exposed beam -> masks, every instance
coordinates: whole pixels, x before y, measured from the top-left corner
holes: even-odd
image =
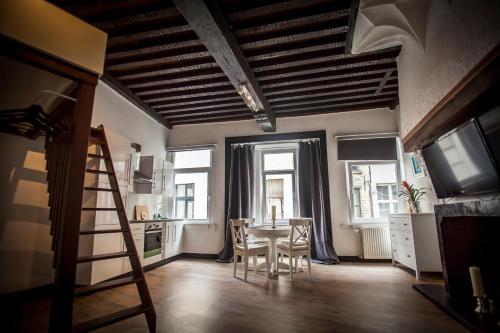
[[[196,115],[201,116],[205,116],[221,114],[231,112],[238,113],[236,112],[251,114],[247,107],[237,108],[233,107],[229,107],[225,109],[207,110],[185,110],[181,111],[161,112],[162,116],[166,118],[171,118]]]
[[[225,20],[214,0],[206,3],[202,0],[174,0],[175,5],[212,55],[217,63],[227,76],[235,88],[238,89],[244,84],[262,112],[257,113],[253,113],[262,130],[268,132],[276,130],[275,116],[252,71],[234,37],[225,22]]]
[[[138,59],[116,62],[113,64],[107,64],[107,70],[116,72],[117,71],[132,71],[141,70],[154,67],[161,68],[166,68],[174,66],[183,66],[187,64],[191,65],[212,62],[212,59],[208,52],[193,52],[191,53],[174,55],[150,57],[145,57]]]
[[[339,107],[347,107],[363,105],[371,105],[380,102],[380,107],[390,107],[394,101],[398,97],[390,97],[376,96],[375,99],[368,98],[357,101],[348,101],[340,103],[332,103],[328,106],[306,106],[294,107],[286,108],[283,112],[279,111],[282,115],[284,113],[301,112],[304,114],[313,114],[318,112],[318,110],[334,110]]]
[[[185,105],[173,107],[159,106],[155,107],[154,109],[159,111],[160,114],[162,110],[163,111],[167,111],[186,110],[194,110],[213,109],[217,109],[223,107],[229,106],[240,107],[245,106],[245,105],[241,99],[237,101],[231,101],[211,102],[203,103],[202,105],[198,105],[194,106],[190,105]]]
[[[307,108],[301,111],[295,111],[287,112],[289,111],[277,112],[276,114],[278,118],[287,117],[293,117],[313,115],[327,114],[344,112],[353,111],[363,110],[363,111],[372,109],[385,108],[390,106],[391,102],[390,100],[388,101],[384,101],[361,103],[348,103],[340,105],[332,105],[328,107],[313,109]]]
[[[209,118],[192,120],[172,122],[172,126],[182,125],[197,124],[209,123],[220,122],[230,122],[234,121],[251,120],[252,116],[251,115],[245,116],[235,116],[237,115],[225,119]]]
[[[180,67],[174,66],[166,66],[163,68],[152,67],[147,69],[130,71],[123,73],[118,72],[117,74],[113,74],[117,79],[124,80],[136,79],[141,78],[154,77],[162,75],[179,73],[186,72],[197,72],[202,69],[208,69],[219,68],[215,62],[207,62],[203,61],[203,63],[194,65],[189,65]]]
[[[167,38],[172,35],[192,32],[189,25],[181,25],[177,26],[170,26],[165,28],[157,29],[121,36],[111,37],[108,40],[108,48],[112,49],[121,45],[132,43],[145,39],[152,38],[159,38],[157,37]]]
[[[352,50],[352,46],[356,22],[359,8],[359,4],[360,0],[351,0],[351,6],[350,11],[349,24],[346,41],[346,45],[345,52],[350,54]]]
[[[376,91],[375,90],[375,94],[380,94],[383,89],[384,89],[387,82],[391,77],[393,73],[394,69],[389,69],[386,73],[384,77],[381,81]]]
[[[149,58],[153,59],[157,57],[171,56],[183,54],[202,52],[206,50],[204,46],[198,38],[193,40],[189,40],[169,43],[164,43],[160,45],[138,48],[134,48],[121,51],[112,52],[108,51],[106,55],[106,60],[108,64],[112,64],[130,61],[144,60]]]
[[[172,127],[166,122],[164,118],[158,115],[155,110],[154,110],[135,95],[128,88],[124,86],[117,80],[112,77],[109,73],[105,73],[100,79],[109,86],[116,91],[130,102],[163,125],[168,128]]]
[[[234,92],[228,94],[211,96],[204,96],[196,98],[188,98],[190,99],[183,98],[179,98],[171,100],[163,101],[151,102],[147,104],[153,107],[170,107],[179,106],[179,107],[191,105],[207,105],[205,104],[211,105],[215,102],[234,101],[239,101],[240,99],[239,95]]]
[[[179,82],[174,82],[150,87],[136,88],[131,89],[135,94],[140,95],[154,95],[159,93],[172,92],[177,92],[179,91],[188,93],[192,90],[212,89],[216,91],[220,89],[221,91],[229,87],[233,88],[232,84],[228,81],[226,77],[218,77],[211,79],[204,79],[198,80],[194,79],[189,81]]]
[[[208,114],[201,112],[194,113],[190,114],[181,114],[183,115],[175,114],[170,114],[165,116],[165,120],[170,121],[191,120],[198,119],[202,119],[213,118],[215,119],[230,116],[251,116],[251,111],[247,110],[241,111],[228,111],[215,114]]]
[[[208,114],[213,113],[217,113],[231,111],[235,111],[248,110],[248,108],[242,102],[241,104],[235,105],[222,106],[209,109],[203,109],[205,108],[200,109],[202,113],[203,112],[204,112]],[[163,116],[169,114],[185,114],[189,113],[198,112],[197,110],[189,109],[180,110],[178,109],[172,109],[168,110],[159,110],[158,113]]]
[[[282,102],[287,102],[291,101],[311,98],[316,97],[327,96],[341,94],[349,92],[355,93],[357,92],[370,91],[374,92],[378,88],[378,83],[374,82],[370,83],[365,83],[356,85],[337,87],[329,87],[322,89],[304,91],[300,93],[282,93],[278,95],[275,95],[269,98],[269,102],[273,105]]]
[[[162,75],[145,78],[123,80],[123,83],[127,85],[130,88],[138,88],[156,86],[167,84],[181,83],[195,81],[203,80],[222,79],[227,80],[225,74],[218,68],[207,68],[194,71],[189,71]]]
[[[230,114],[218,116],[201,117],[187,118],[181,118],[173,120],[172,121],[172,125],[174,125],[187,122],[188,121],[193,121],[197,123],[208,122],[222,122],[230,119],[237,120],[248,120],[252,119],[252,116],[250,112],[247,114]]]
[[[180,90],[166,90],[168,91],[152,94],[140,95],[142,100],[147,103],[152,102],[175,99],[178,98],[189,98],[206,96],[210,96],[223,95],[229,93],[235,93],[234,87],[231,85],[227,86],[226,86],[187,90],[186,89]]]

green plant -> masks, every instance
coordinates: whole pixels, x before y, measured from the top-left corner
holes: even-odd
[[[425,188],[415,188],[414,185],[410,185],[407,181],[403,181],[402,183],[402,187],[403,189],[397,192],[397,196],[400,197],[402,196],[406,198],[411,207],[412,204],[414,208],[417,213],[420,211],[419,202],[422,198],[426,195]]]

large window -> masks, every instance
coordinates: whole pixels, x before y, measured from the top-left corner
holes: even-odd
[[[347,163],[349,176],[350,196],[351,218],[353,222],[365,222],[370,221],[385,220],[390,214],[399,212],[399,208],[397,195],[399,180],[396,162],[351,162]]]
[[[175,175],[174,179],[175,183],[175,217],[184,219],[205,221],[209,220],[209,201],[210,197],[209,192],[210,184],[211,158],[211,149],[203,149],[201,150],[191,150],[172,152],[173,156]]]
[[[260,202],[260,206],[258,210],[260,210],[262,221],[266,223],[271,222],[272,206],[276,207],[276,220],[293,218],[296,214],[297,210],[296,195],[296,148],[272,149],[266,149],[265,146],[262,150],[258,150],[259,157],[261,162],[259,166],[261,171],[258,177],[260,180],[260,192],[263,196],[256,202]]]

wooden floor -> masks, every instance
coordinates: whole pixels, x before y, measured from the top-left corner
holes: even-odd
[[[294,283],[290,282],[287,274],[281,275],[278,280],[271,280],[249,271],[248,283],[232,278],[232,265],[200,260],[180,260],[148,272],[146,275],[157,311],[158,332],[192,332],[213,333],[234,332],[240,333],[253,332],[466,332],[466,330],[412,288],[411,284],[416,282],[411,274],[401,268],[385,264],[347,263],[331,266],[313,265],[313,280],[309,281],[304,272],[297,274]],[[76,305],[75,314],[77,320],[83,320],[137,302],[135,286],[129,286],[96,294],[80,299]],[[47,316],[42,312],[43,301],[39,302],[36,310],[26,305],[23,309],[31,320],[22,321],[19,331],[46,332]],[[139,316],[102,329],[98,332],[148,332],[144,316]]]

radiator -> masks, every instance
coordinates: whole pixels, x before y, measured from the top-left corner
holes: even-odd
[[[363,251],[363,259],[389,259],[392,257],[391,253],[391,249],[390,232],[388,227],[362,227],[361,230],[362,245]]]

